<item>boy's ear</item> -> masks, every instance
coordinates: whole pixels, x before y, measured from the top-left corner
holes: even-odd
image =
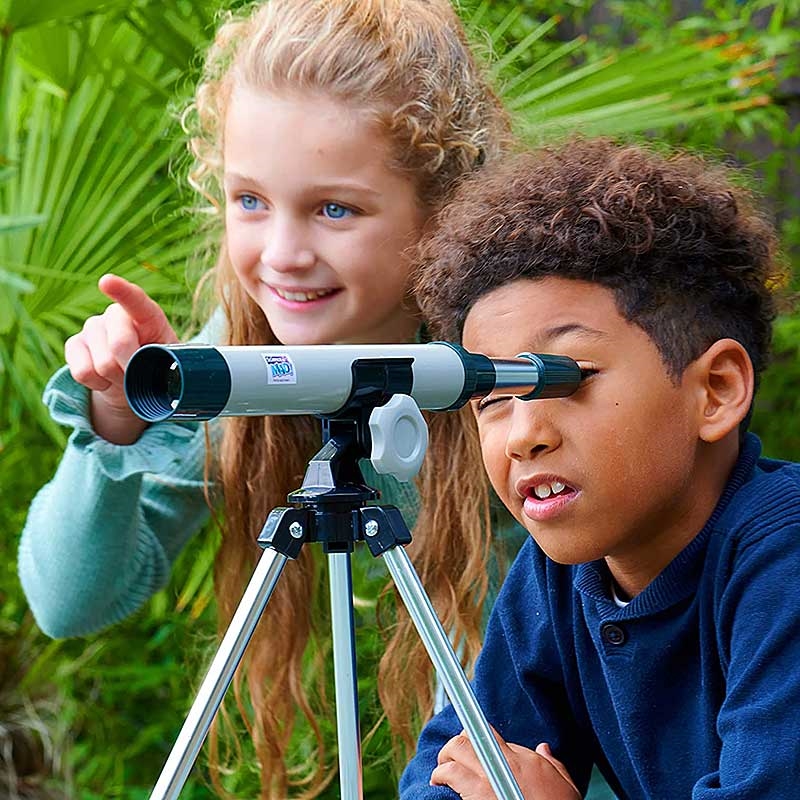
[[[713,343],[690,367],[696,380],[700,415],[698,433],[702,440],[711,443],[719,441],[738,426],[750,410],[754,391],[754,372],[751,360],[744,347],[734,339],[722,339]]]

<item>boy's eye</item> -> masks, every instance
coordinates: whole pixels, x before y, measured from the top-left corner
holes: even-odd
[[[499,403],[513,399],[513,395],[495,394],[490,394],[477,401],[476,406],[478,413],[493,405],[499,404]]]
[[[247,194],[241,194],[238,199],[241,207],[246,211],[254,211],[259,209],[261,202],[258,198],[253,195]]]
[[[353,211],[347,207],[337,203],[326,203],[322,208],[323,215],[328,218],[334,220],[338,220],[352,215]]]

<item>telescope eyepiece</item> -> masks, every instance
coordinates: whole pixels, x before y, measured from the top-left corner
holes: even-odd
[[[527,359],[539,369],[539,380],[535,389],[520,398],[524,400],[541,399],[570,396],[578,387],[582,379],[582,372],[578,364],[571,358],[563,356],[525,352],[519,354],[516,358]]]

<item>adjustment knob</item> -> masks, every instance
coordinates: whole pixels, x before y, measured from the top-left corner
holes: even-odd
[[[401,482],[407,482],[417,474],[424,458],[428,442],[428,431],[426,423],[415,401],[409,395],[395,394],[385,405],[374,408],[370,416],[369,425],[372,441],[371,462],[378,473],[391,475]]]

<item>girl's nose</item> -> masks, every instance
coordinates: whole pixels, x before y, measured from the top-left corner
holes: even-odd
[[[531,400],[526,401],[515,398],[510,401],[513,405],[506,443],[506,457],[515,460],[524,460],[555,449],[561,444],[561,438],[559,430],[552,415],[553,403],[557,403],[559,399]]]
[[[270,270],[283,273],[306,270],[314,266],[316,259],[312,244],[307,233],[301,225],[289,219],[276,219],[265,232],[263,247],[261,253],[260,260]]]

